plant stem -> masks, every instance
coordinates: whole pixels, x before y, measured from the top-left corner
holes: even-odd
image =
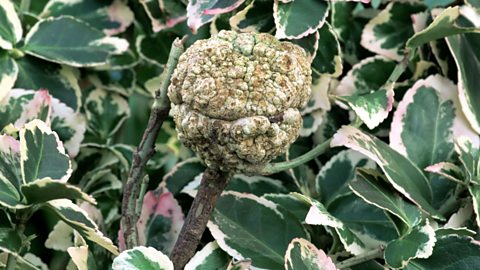
[[[309,161],[322,154],[329,149],[330,145],[331,139],[329,139],[324,142],[316,146],[308,152],[296,158],[289,161],[282,162],[276,163],[272,163],[265,166],[261,172],[261,174],[267,175],[277,173],[289,169],[296,167]]]
[[[213,169],[207,168],[203,174],[200,186],[193,202],[174,248],[171,255],[171,259],[176,269],[183,269],[189,259],[193,256],[200,241],[202,235],[205,230],[208,221],[217,201],[227,184],[230,174]]]
[[[170,109],[170,103],[167,96],[167,90],[173,72],[178,62],[180,56],[184,50],[183,41],[177,38],[173,43],[165,70],[162,75],[163,79],[159,89],[155,93],[155,100],[151,112],[147,126],[145,130],[141,141],[133,156],[132,166],[129,173],[124,189],[122,204],[122,224],[126,248],[130,249],[137,246],[138,238],[136,228],[137,217],[136,212],[136,203],[138,199],[143,178],[145,175],[145,167],[148,161],[155,152],[155,143],[162,125],[167,116]]]
[[[369,261],[373,259],[380,258],[383,256],[384,251],[384,247],[383,246],[379,247],[379,248],[371,250],[359,255],[348,259],[336,264],[337,268],[339,269],[343,269],[359,264]]]
[[[21,250],[23,246],[24,248],[25,242],[25,238],[24,233],[25,229],[25,225],[31,214],[32,213],[28,210],[24,211],[23,213],[23,211],[17,212],[17,220],[15,228],[16,231],[20,236],[22,240],[21,246],[19,250]],[[7,263],[6,266],[6,270],[13,270],[16,268],[17,260],[16,256],[12,253],[8,253]]]
[[[29,11],[30,7],[30,2],[32,1],[28,0],[22,0],[20,4],[20,9],[21,13],[24,13]]]

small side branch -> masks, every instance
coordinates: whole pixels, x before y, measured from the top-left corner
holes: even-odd
[[[183,269],[187,262],[194,254],[204,232],[208,221],[217,201],[227,184],[230,174],[207,168],[204,173],[196,196],[193,202],[174,248],[171,255],[171,259],[176,269]]]
[[[357,256],[348,259],[338,263],[336,265],[338,269],[345,269],[374,259],[383,257],[384,252],[384,248],[385,247],[381,246],[379,248],[371,250]]]
[[[173,43],[165,70],[162,75],[163,79],[159,89],[155,93],[155,100],[151,112],[147,126],[145,130],[141,141],[137,149],[133,155],[132,165],[124,188],[122,204],[122,225],[126,248],[130,249],[137,246],[138,238],[135,225],[138,219],[136,208],[136,202],[141,192],[140,187],[145,174],[145,167],[148,161],[155,152],[155,143],[162,125],[164,121],[167,117],[170,109],[170,103],[167,96],[167,89],[170,83],[171,77],[180,57],[184,50],[183,41],[177,38]]]

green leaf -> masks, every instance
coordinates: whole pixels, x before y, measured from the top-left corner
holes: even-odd
[[[431,206],[432,197],[432,192],[429,181],[418,167],[409,160],[391,148],[385,143],[377,138],[362,132],[356,128],[351,126],[343,126],[335,135],[331,143],[331,147],[340,146],[345,146],[360,152],[375,161],[386,175],[389,182],[392,186],[417,205],[423,210],[438,219],[445,219],[440,213]]]
[[[230,259],[227,253],[224,252],[218,245],[216,241],[212,241],[206,245],[199,251],[195,254],[185,266],[185,270],[203,270],[222,269],[226,269],[229,263]]]
[[[15,229],[7,228],[0,228],[0,247],[10,250],[18,250],[21,248],[22,244],[22,240],[21,238]]]
[[[405,201],[396,193],[388,187],[385,186],[386,180],[382,175],[375,171],[371,170],[367,170],[359,169],[357,176],[349,185],[353,192],[367,202],[380,208],[383,209],[396,216],[406,224],[410,228],[412,228],[420,222],[422,216],[417,207]]]
[[[472,182],[476,184],[480,184],[480,151],[478,143],[478,138],[472,142],[471,138],[465,137],[458,137],[455,144],[455,149],[464,168],[466,176],[466,182],[468,183]]]
[[[407,41],[414,33],[411,19],[411,15],[415,14],[424,10],[423,6],[417,3],[411,2],[391,2],[386,8],[380,11],[380,13],[367,23],[363,31],[361,41],[362,46],[371,51],[394,60],[400,61],[403,57],[403,49]]]
[[[337,77],[341,75],[343,70],[342,57],[341,47],[336,34],[332,28],[329,23],[325,23],[318,31],[320,38],[318,42],[318,48],[312,62],[312,71],[320,75],[328,75],[333,77]]]
[[[320,201],[328,207],[333,201],[351,192],[348,188],[348,184],[355,178],[356,169],[360,167],[369,168],[375,168],[375,163],[362,154],[352,150],[345,150],[335,155],[326,163],[322,166],[315,180],[317,192],[320,197]]]
[[[439,238],[436,243],[431,256],[427,259],[416,259],[410,262],[406,269],[409,270],[427,270],[431,269],[440,270],[454,270],[458,269],[467,270],[473,270],[478,269],[478,265],[480,265],[480,256],[477,255],[480,253],[480,243],[472,238],[453,235]]]
[[[424,168],[442,161],[449,160],[454,150],[453,139],[465,136],[471,139],[477,146],[480,140],[464,117],[457,94],[457,87],[449,80],[438,75],[433,75],[423,80],[419,80],[407,91],[398,105],[392,121],[390,135],[390,146],[413,162],[419,168]],[[433,175],[429,175],[430,183],[435,191],[433,205],[440,206],[450,192],[453,184]]]
[[[7,53],[3,51],[0,51],[0,103],[9,93],[11,89],[14,85],[18,75],[18,67],[15,61],[9,57]]]
[[[278,210],[276,205],[272,202],[254,195],[229,191],[223,193],[216,205],[212,218],[208,224],[210,231],[220,247],[230,255],[236,259],[240,260],[246,258],[251,258],[254,267],[270,269],[279,269],[283,267],[284,263],[284,255],[288,245],[293,238],[297,237],[308,238],[307,234],[299,221],[288,216],[285,216]]]
[[[241,5],[245,0],[193,0],[188,2],[187,11],[187,23],[194,33],[203,25],[213,20],[216,15],[223,14],[231,11],[235,9]]]
[[[57,134],[50,129],[45,123],[39,120],[33,120],[25,125],[20,131],[20,152],[21,160],[22,182],[27,184],[39,179],[47,177],[64,182],[66,182],[72,173],[71,163],[69,157],[65,154],[65,150]]]
[[[176,194],[182,190],[184,186],[191,182],[194,178],[205,170],[205,167],[199,158],[190,158],[178,163],[164,176],[162,181],[166,183],[166,188],[174,194]]]
[[[463,27],[456,24],[456,21],[460,15],[459,6],[449,7],[442,11],[434,20],[429,26],[421,31],[416,33],[407,41],[406,46],[413,48],[420,46],[428,42],[438,39],[453,35],[461,34],[471,32],[480,32],[480,28],[470,27]]]
[[[0,205],[7,207],[14,207],[19,205],[22,199],[21,194],[19,191],[21,183],[20,156],[20,143],[12,137],[7,135],[0,135]]]
[[[6,248],[0,247],[0,253],[5,253],[9,255],[7,256],[14,256],[16,259],[16,268],[14,269],[29,270],[41,270],[41,269],[36,267],[35,265],[28,261],[26,259],[16,252],[13,251]]]
[[[107,139],[119,130],[124,121],[129,117],[130,113],[129,107],[127,101],[120,95],[98,88],[90,92],[85,101],[84,108],[85,106],[88,126],[88,129],[101,139]]]
[[[341,221],[329,213],[323,204],[313,199],[300,194],[295,193],[295,196],[311,206],[305,219],[305,223],[312,225],[322,225],[334,229],[338,235],[346,251],[350,252],[351,254],[358,255],[368,250],[363,242]]]
[[[273,15],[272,2],[266,1],[256,0],[252,0],[243,10],[239,11],[229,19],[229,23],[231,28],[240,32],[270,32],[275,26]]]
[[[480,1],[478,0],[465,0],[465,2],[467,5],[477,9],[478,11],[480,8]]]
[[[4,1],[0,2],[0,48],[7,50],[12,49],[17,42],[21,40],[23,33],[21,22],[15,10],[13,3],[9,0]]]
[[[381,56],[373,56],[365,59],[353,66],[351,70],[342,79],[340,83],[334,92],[338,99],[348,104],[356,113],[361,120],[371,129],[373,129],[386,119],[390,110],[392,109],[394,92],[393,89],[394,84],[386,84],[390,76],[395,69],[396,63],[393,61]]]
[[[94,199],[84,192],[79,188],[75,186],[71,185],[49,178],[44,178],[21,186],[21,191],[25,198],[28,204],[38,204],[57,199],[83,200],[94,204],[96,203]]]
[[[477,226],[480,226],[480,185],[470,185],[468,188],[470,194],[472,198],[472,199],[473,208],[475,212],[475,219]]]
[[[425,171],[437,174],[455,182],[461,183],[465,183],[463,179],[465,179],[464,174],[460,167],[452,163],[446,162],[439,162],[441,163],[434,164],[429,166],[425,168]]]
[[[57,0],[49,1],[40,15],[42,17],[58,17],[64,15],[70,15],[87,23],[91,26],[103,31],[106,35],[115,35],[124,32],[129,25],[133,22],[134,14],[124,2],[116,0],[114,1],[79,1]]]
[[[337,269],[331,258],[326,255],[324,251],[316,248],[313,244],[306,240],[301,238],[295,238],[289,245],[285,255],[285,270],[298,270],[302,269],[309,270],[335,270]]]
[[[62,66],[44,61],[40,59],[29,56],[26,56],[16,61],[19,70],[18,77],[15,83],[15,88],[32,89],[47,89],[52,96],[58,99],[74,110],[79,111],[81,101],[80,99],[81,91],[73,68]]]
[[[26,106],[34,99],[35,94],[32,90],[31,92],[15,89],[10,91],[7,97],[1,102],[0,111],[0,129],[4,128],[10,124],[15,124],[16,122],[26,110]],[[21,123],[22,126],[25,123]]]
[[[82,209],[78,206],[69,200],[65,199],[58,199],[46,203],[43,207],[51,211],[59,218],[67,224],[74,229],[83,237],[101,246],[109,251],[115,255],[118,255],[118,249],[109,238],[105,237],[96,224],[89,218],[87,213]]]
[[[165,65],[167,62],[172,44],[176,37],[172,32],[166,31],[160,31],[154,35],[144,36],[146,35],[139,36],[136,41],[137,50],[140,56],[147,61],[159,65]]]
[[[466,33],[463,34],[446,37],[447,43],[454,58],[458,71],[458,87],[459,97],[463,112],[473,129],[480,134],[480,91],[476,91],[477,87],[480,83],[480,76],[476,76],[480,73],[480,51],[477,49],[480,45],[480,33]],[[472,26],[472,23],[467,23],[468,27]],[[476,25],[477,29],[480,25]]]
[[[106,64],[110,54],[120,53],[127,50],[128,46],[128,42],[123,39],[112,37],[108,37],[99,30],[92,28],[84,22],[69,16],[62,16],[60,17],[43,19],[34,25],[26,37],[23,49],[26,53],[46,60],[62,64],[78,67],[85,67],[96,66]]]
[[[148,0],[143,0],[139,2],[143,5],[144,10],[151,22],[153,32],[157,32],[164,29],[172,27],[186,20],[185,7],[183,2],[179,1],[168,1]]]
[[[90,81],[96,88],[100,88],[112,91],[124,96],[130,96],[132,93],[136,84],[136,76],[135,72],[131,69],[126,68],[126,69],[98,71],[88,76]],[[154,85],[157,87],[159,85]]]
[[[150,247],[139,246],[132,249],[127,250],[123,251],[120,255],[113,260],[112,270],[122,270],[126,269],[135,270],[173,270],[173,264],[167,256],[154,248]]]
[[[262,196],[264,198],[277,204],[279,212],[291,214],[299,220],[304,220],[309,210],[309,206],[304,203],[303,201],[296,197],[291,193],[287,194],[269,193],[271,194],[266,194]]]
[[[300,129],[299,135],[302,137],[307,137],[314,133],[322,123],[324,118],[325,112],[326,111],[321,110],[317,110],[305,115],[302,117],[303,121],[302,127]]]
[[[274,17],[276,28],[276,37],[279,39],[296,39],[301,38],[317,31],[325,22],[329,8],[329,1],[323,1],[308,0],[300,1],[285,1],[275,0],[273,9],[274,11],[273,15]]]
[[[412,231],[398,239],[391,242],[385,247],[384,255],[385,261],[391,268],[402,268],[406,266],[410,260],[418,258],[427,258],[432,255],[434,247],[436,241],[434,229],[429,225],[428,220],[415,227]]]

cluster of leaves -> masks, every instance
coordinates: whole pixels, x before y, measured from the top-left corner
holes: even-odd
[[[203,246],[187,265],[186,269],[330,269],[349,267],[359,269],[403,268],[408,269],[475,269],[480,263],[480,242],[476,241],[480,223],[480,93],[477,89],[480,81],[480,2],[475,0],[345,1],[291,0],[133,0],[78,0],[0,1],[0,266],[7,266],[14,261],[19,269],[148,269],[174,269],[168,257],[182,225],[184,217],[199,185],[204,165],[178,142],[171,119],[166,121],[157,143],[157,153],[147,166],[150,182],[143,199],[137,227],[140,247],[125,251],[120,225],[122,187],[131,164],[132,155],[146,125],[153,94],[158,87],[172,41],[186,35],[186,46],[225,29],[271,33],[302,46],[312,58],[312,98],[302,113],[304,122],[299,139],[279,161],[294,159],[318,144],[329,143],[332,147],[323,155],[296,168],[267,177],[235,175],[218,202],[205,234]]]

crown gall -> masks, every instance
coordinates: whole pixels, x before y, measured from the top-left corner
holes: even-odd
[[[168,95],[172,103],[172,113],[180,140],[198,154],[209,167],[219,170],[251,174],[258,173],[267,163],[280,154],[285,152],[298,136],[302,121],[299,109],[305,105],[309,99],[311,79],[310,60],[302,49],[294,44],[279,41],[269,34],[243,33],[236,33],[232,31],[223,31],[209,39],[197,41],[182,54],[173,75],[168,91]]]

